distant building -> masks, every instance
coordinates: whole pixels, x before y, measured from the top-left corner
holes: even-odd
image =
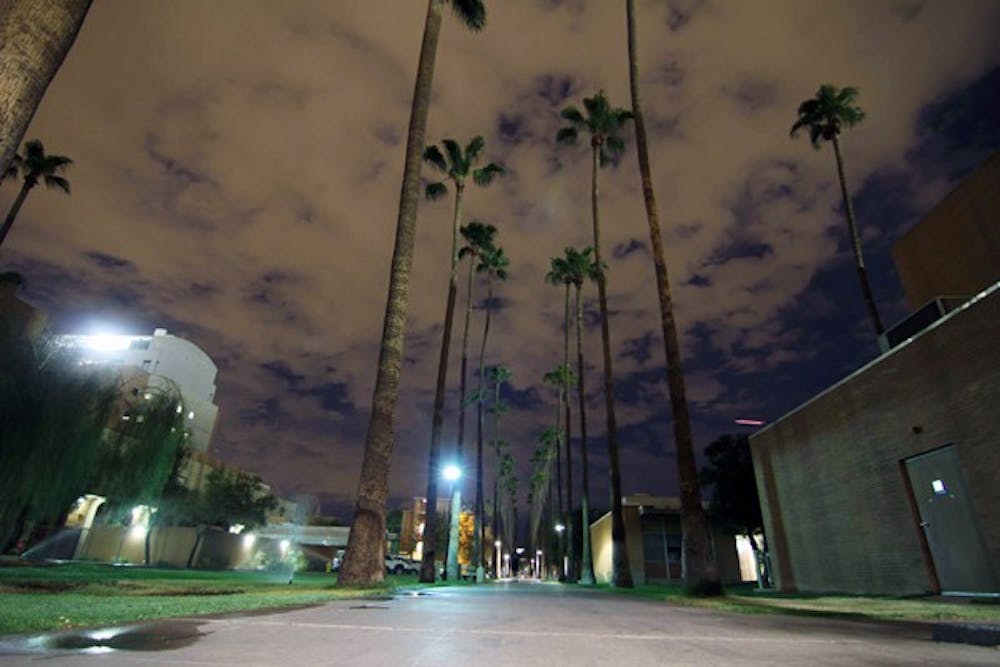
[[[184,406],[185,426],[190,432],[188,445],[195,452],[208,453],[218,415],[218,408],[214,403],[217,368],[208,355],[190,341],[168,334],[165,329],[156,329],[152,335],[66,335],[58,337],[60,342],[75,349],[83,365],[103,365],[117,370],[128,385],[138,391],[145,387],[165,388],[174,385],[179,389]]]
[[[678,498],[636,494],[622,498],[629,564],[633,581],[638,584],[680,582],[683,576],[682,553],[683,535],[681,525],[680,502]],[[719,576],[723,583],[734,583],[754,579],[751,553],[743,557],[751,559],[748,567],[741,569],[740,558],[735,537],[712,527],[711,534]],[[610,583],[613,573],[611,512],[607,512],[591,525],[591,543],[594,572],[597,582]]]
[[[995,436],[1000,390],[1000,156],[995,155],[902,238],[893,252],[909,302],[921,310],[888,332],[892,349],[751,436],[750,441],[776,586],[783,591],[836,591],[885,594],[957,593],[1000,594],[1000,450]]]

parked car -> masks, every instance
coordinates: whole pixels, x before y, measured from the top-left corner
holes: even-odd
[[[391,574],[419,574],[420,568],[420,563],[409,558],[398,555],[386,555],[385,562],[386,573]]]

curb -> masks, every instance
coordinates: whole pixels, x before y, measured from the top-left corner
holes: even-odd
[[[1000,646],[1000,626],[968,623],[935,623],[932,627],[932,640],[941,642],[960,643],[982,646]]]

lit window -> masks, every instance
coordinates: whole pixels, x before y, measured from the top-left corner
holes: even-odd
[[[932,488],[935,494],[940,495],[946,494],[947,492],[944,482],[940,479],[936,479],[931,482]]]
[[[122,417],[122,421],[129,421],[130,419],[130,415],[126,414],[125,413]]]

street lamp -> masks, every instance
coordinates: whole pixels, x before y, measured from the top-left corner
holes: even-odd
[[[500,557],[501,541],[497,539],[494,543],[495,549],[495,564],[496,578],[500,579],[502,575],[501,568]]]
[[[460,576],[458,557],[460,534],[459,525],[461,510],[461,501],[460,490],[456,487],[456,483],[462,476],[462,470],[459,465],[452,463],[445,466],[441,472],[443,478],[449,482],[449,495],[451,499],[449,513],[449,524],[447,544],[448,544],[445,560],[445,577],[449,580],[458,581]]]
[[[561,523],[557,523],[554,528],[558,536],[559,551],[563,554],[560,581],[564,581],[566,577],[568,560],[565,554],[566,550],[563,541],[563,534],[567,527]]]

